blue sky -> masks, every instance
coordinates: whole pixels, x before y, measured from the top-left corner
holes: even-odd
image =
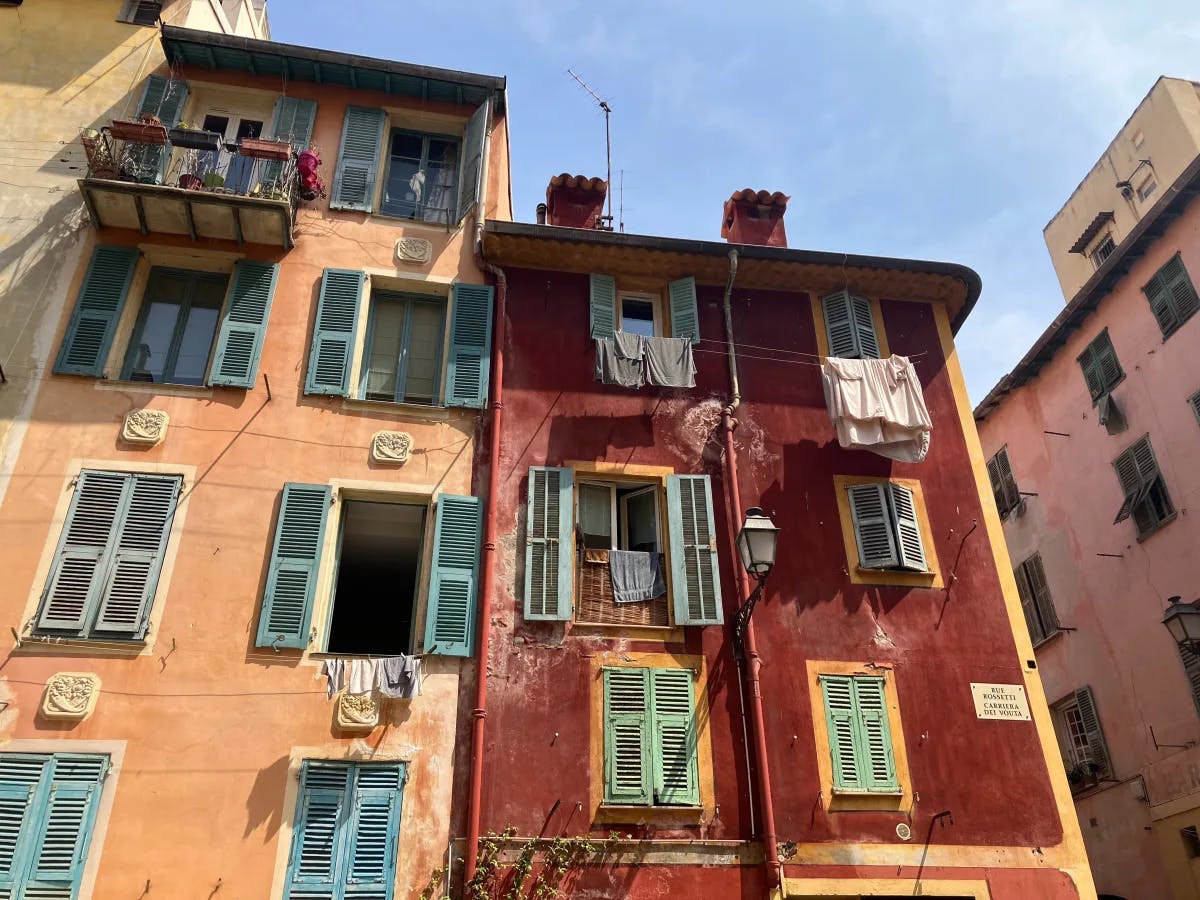
[[[603,117],[566,70],[574,67],[613,107],[614,188],[623,169],[626,231],[717,241],[722,203],[735,188],[780,190],[791,195],[786,226],[791,247],[955,261],[975,267],[985,282],[982,298],[958,339],[969,388],[975,403],[1019,359],[1064,303],[1042,240],[1042,230],[1161,73],[1200,80],[1200,20],[1194,0],[1089,0],[884,0],[781,2],[580,2],[565,0],[488,3],[439,0],[411,16],[392,0],[272,0],[269,7],[274,40],[508,77],[516,218],[530,222],[552,173],[604,175]]]

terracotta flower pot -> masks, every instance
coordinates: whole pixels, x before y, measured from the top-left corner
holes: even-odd
[[[239,155],[260,159],[285,161],[291,156],[291,144],[285,141],[279,141],[256,138],[242,138],[239,142]]]
[[[126,120],[114,120],[108,130],[113,138],[129,142],[156,145],[167,145],[167,128],[160,124],[142,122]]]

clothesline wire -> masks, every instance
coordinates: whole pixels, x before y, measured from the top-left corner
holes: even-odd
[[[804,351],[800,351],[735,342],[735,348],[743,348],[776,353],[782,353],[810,357],[814,359],[822,360],[828,357]],[[701,338],[700,344],[713,344],[725,348],[726,342],[714,339],[705,339]],[[926,355],[929,351],[920,351],[905,357],[909,359],[917,359]],[[699,352],[719,352],[723,354],[727,352],[724,348],[719,351],[710,350],[696,351]],[[761,357],[747,357],[751,358],[763,358]],[[790,362],[790,360],[777,360]]]
[[[812,366],[821,368],[824,363],[805,360],[793,360],[749,354],[739,354],[739,359],[751,359],[786,364],[794,364]],[[707,350],[700,348],[694,348],[692,352],[711,354],[725,356],[727,351]],[[924,351],[920,354],[914,354],[910,359],[924,354]]]

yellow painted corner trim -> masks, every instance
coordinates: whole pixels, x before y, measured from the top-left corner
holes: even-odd
[[[862,662],[807,660],[806,669],[823,808],[831,812],[872,810],[877,811],[901,811],[911,807],[913,794],[902,721],[898,703],[894,672],[889,668]],[[891,794],[859,794],[835,793],[833,786],[832,759],[822,688],[819,681],[820,675],[867,675],[883,678],[899,793]]]
[[[822,305],[822,297],[814,293],[810,293],[810,307],[817,339],[819,357],[823,360],[829,356],[829,347]],[[886,358],[892,355],[883,322],[879,298],[869,297],[872,313],[874,328],[879,346],[881,357]]]
[[[883,878],[844,879],[830,878],[784,878],[783,883],[783,895],[791,900],[807,900],[811,898],[845,898],[851,900],[876,896],[938,896],[969,897],[973,900],[990,900],[991,896],[985,880],[958,880]]]
[[[1034,655],[998,511],[993,500],[985,460],[946,308],[934,303],[934,313],[949,380],[979,498],[984,525],[992,551],[1006,609],[1019,660],[1034,660]],[[1072,797],[1061,760],[1057,740],[1039,671],[1023,665],[1021,669],[1032,716],[1036,726],[1064,836],[1054,855],[1062,860],[1061,866],[1075,882],[1081,896],[1094,896],[1096,891]]]
[[[591,657],[589,704],[590,711],[589,770],[590,822],[637,823],[674,827],[684,821],[697,823],[710,820],[715,813],[715,795],[707,689],[707,663],[703,654],[679,654],[667,652],[604,651]],[[701,807],[675,807],[637,806],[605,807],[603,803],[604,762],[603,669],[612,667],[653,668],[675,668],[692,670],[694,683],[694,718],[697,734],[697,763]]]
[[[834,475],[834,485],[847,561],[847,572],[853,584],[893,585],[942,589],[944,584],[920,480],[907,478],[881,478],[858,476]],[[903,485],[913,492],[915,504],[929,571],[923,572],[862,568],[854,532],[848,494],[846,488],[851,485],[883,482],[887,481]]]

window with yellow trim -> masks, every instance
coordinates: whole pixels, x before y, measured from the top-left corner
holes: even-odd
[[[912,479],[879,479],[850,476],[836,476],[835,483],[851,579],[861,583],[908,583],[940,587],[935,554],[919,482]]]

